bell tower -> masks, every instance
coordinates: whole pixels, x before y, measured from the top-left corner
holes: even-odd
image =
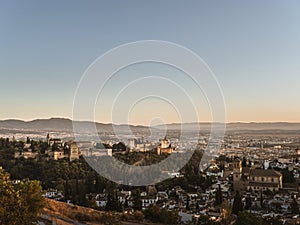
[[[50,145],[50,140],[51,138],[49,133],[48,133],[46,138],[47,140],[48,145]]]

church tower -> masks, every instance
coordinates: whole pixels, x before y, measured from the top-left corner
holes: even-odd
[[[48,147],[50,144],[50,138],[51,140],[50,135],[48,132],[46,139],[47,139]]]
[[[239,159],[235,159],[237,160],[234,160],[232,164],[233,168],[233,187],[234,191],[240,191],[242,189],[241,184],[242,186],[241,182],[242,172],[242,163]]]

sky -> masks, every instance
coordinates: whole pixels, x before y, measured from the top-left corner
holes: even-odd
[[[52,1],[13,1],[0,1],[0,119],[15,119],[30,120],[38,118],[63,117],[72,119],[73,102],[77,86],[83,74],[91,63],[106,52],[122,44],[144,40],[161,40],[175,43],[191,50],[201,57],[214,73],[223,91],[226,107],[226,122],[238,121],[243,122],[273,122],[277,121],[300,122],[300,106],[299,102],[300,92],[300,31],[299,27],[300,15],[300,1],[284,1],[274,0],[258,1],[217,1],[213,0],[201,1],[80,1],[73,0]],[[158,99],[146,99],[126,114],[132,124],[149,124],[162,115],[164,122],[178,122],[179,116],[169,103]],[[97,106],[95,119],[100,122],[114,122],[103,101],[108,103],[110,94]],[[205,108],[198,121],[211,121],[210,115]],[[119,80],[126,81],[130,70],[124,71]],[[143,92],[144,85],[137,85],[134,90],[137,94]],[[117,93],[121,85],[113,84],[109,87]],[[152,71],[146,65],[139,73]],[[165,87],[172,93],[173,87]],[[172,73],[171,69],[162,73]],[[124,112],[118,111],[119,116]]]

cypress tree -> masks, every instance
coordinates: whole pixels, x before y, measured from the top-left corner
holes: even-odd
[[[245,209],[247,209],[247,210],[251,208],[252,204],[252,201],[250,196],[247,196],[246,198],[246,202]]]
[[[237,191],[235,196],[234,199],[232,210],[232,214],[233,213],[237,215],[239,211],[240,212],[243,211],[243,203],[242,203],[240,195],[238,191]]]
[[[247,162],[245,157],[243,157],[242,164],[243,169],[245,167],[247,167]]]
[[[223,200],[221,188],[220,183],[218,189],[216,192],[215,201],[215,205],[217,206],[222,204]]]
[[[263,200],[263,194],[261,190],[260,199],[260,203],[262,209],[264,207]]]
[[[189,200],[189,196],[187,195],[186,209],[189,210],[190,210]]]
[[[299,207],[297,202],[295,198],[293,196],[293,202],[291,204],[291,210],[292,214],[299,214],[300,212],[299,211]]]

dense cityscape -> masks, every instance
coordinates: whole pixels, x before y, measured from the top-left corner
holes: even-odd
[[[99,143],[92,141],[76,141],[70,137],[58,138],[58,132],[44,133],[44,138],[31,138],[27,132],[20,133],[17,139],[11,132],[6,139],[3,134],[0,143],[0,163],[5,171],[9,172],[13,183],[19,183],[25,180],[39,180],[43,190],[43,196],[50,201],[58,201],[68,205],[76,205],[111,213],[115,212],[119,216],[114,216],[113,224],[128,222],[140,224],[147,221],[152,223],[175,224],[300,224],[299,207],[300,202],[299,189],[300,160],[299,137],[294,131],[289,134],[285,131],[271,135],[269,130],[263,135],[257,135],[253,132],[237,135],[229,134],[225,136],[218,154],[215,158],[210,161],[205,170],[199,170],[199,163],[208,143],[208,136],[204,134],[197,139],[192,135],[189,140],[182,140],[166,136],[156,140],[147,140],[147,133],[139,132],[139,138],[128,138],[125,143],[116,141],[117,137],[113,135],[102,135],[106,142]],[[115,183],[100,176],[86,163],[84,158],[89,156],[100,157],[113,157],[130,165],[143,166],[157,163],[165,159],[172,154],[182,154],[193,149],[194,153],[188,164],[178,171],[164,171],[170,178],[157,184],[140,187],[132,187]],[[82,214],[70,218],[85,224],[102,221]],[[49,219],[53,212],[43,210],[43,220]],[[179,133],[173,130],[169,132],[174,137]],[[163,217],[154,216],[160,211]],[[101,220],[108,220],[113,219],[109,217]]]

